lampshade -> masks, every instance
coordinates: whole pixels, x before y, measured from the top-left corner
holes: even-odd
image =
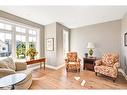
[[[93,43],[89,42],[87,45],[87,48],[95,48]]]

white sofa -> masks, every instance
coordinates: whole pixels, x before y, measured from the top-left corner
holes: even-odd
[[[22,62],[14,62],[12,58],[8,57],[9,58],[5,58],[1,60],[0,61],[0,78],[11,74],[19,73],[23,73],[27,74],[27,77],[25,78],[26,79],[21,82],[15,85],[15,89],[29,89],[30,85],[31,87],[32,81],[32,74],[30,69],[27,69],[27,64]]]

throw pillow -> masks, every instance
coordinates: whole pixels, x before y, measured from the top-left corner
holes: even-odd
[[[4,64],[3,67],[8,68],[14,70],[16,70],[16,67],[14,62],[12,58],[11,57],[7,57],[9,58],[6,58],[2,60],[1,61],[0,63],[2,64],[3,63]],[[1,65],[1,67],[2,67],[2,66]]]

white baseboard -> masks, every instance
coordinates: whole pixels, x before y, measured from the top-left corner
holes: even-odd
[[[61,65],[56,68],[59,69],[65,66],[65,64],[61,64]]]
[[[61,66],[55,67],[50,65],[46,65],[46,67],[56,70],[57,70],[63,67],[64,66],[66,65],[64,64],[59,65]]]
[[[117,70],[122,73],[126,80],[127,80],[127,76],[124,71],[120,68],[120,69]]]

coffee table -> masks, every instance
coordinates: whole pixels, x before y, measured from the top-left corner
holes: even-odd
[[[27,75],[23,73],[17,73],[19,74],[14,74],[8,75],[4,77],[0,78],[0,88],[3,88],[8,86],[12,86],[11,89],[11,90],[15,89],[15,85],[20,82],[24,80],[25,79]]]

